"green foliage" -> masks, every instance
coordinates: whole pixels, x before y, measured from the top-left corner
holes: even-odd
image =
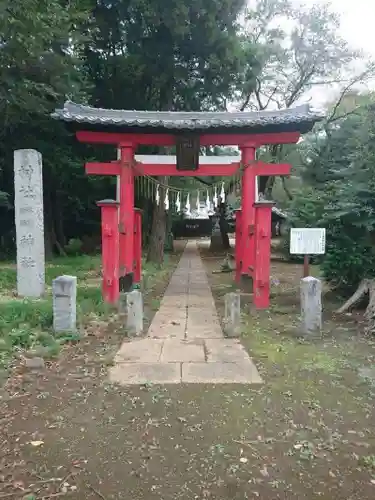
[[[346,132],[350,149],[343,140],[341,146],[341,161],[346,160],[346,166],[341,164],[339,169],[335,161],[336,157],[332,155],[332,149],[329,149],[329,161],[326,167],[327,175],[333,170],[337,178],[335,195],[327,207],[325,218],[326,223],[330,229],[329,250],[323,268],[324,273],[328,280],[343,283],[347,290],[351,290],[356,287],[361,279],[375,276],[375,254],[374,249],[375,215],[375,203],[374,199],[375,187],[375,149],[374,145],[375,133],[375,122],[373,116],[373,105],[361,107],[360,112],[343,120],[338,130],[332,133],[328,140],[334,141],[335,132],[341,136]],[[358,124],[358,116],[362,118]]]
[[[330,189],[321,192],[309,186],[305,186],[295,192],[293,198],[289,204],[287,211],[288,215],[287,226],[287,230],[285,235],[282,239],[281,248],[282,252],[292,260],[302,262],[304,256],[294,255],[290,255],[290,228],[294,227],[298,228],[319,227],[325,227],[323,220],[323,218],[326,208],[327,200],[329,197]],[[315,262],[320,259],[314,258],[311,260]]]
[[[0,15],[0,36],[2,48],[0,55],[0,101],[3,106],[0,116],[1,123],[0,134],[4,133],[4,128],[20,125],[20,121],[25,122],[31,115],[47,113],[64,94],[71,93],[74,87],[81,78],[81,74],[77,70],[77,60],[73,57],[75,45],[77,41],[77,31],[73,28],[85,15],[82,8],[83,2],[60,2],[56,0],[2,0]]]
[[[309,100],[310,92],[325,94],[329,83],[342,84],[349,91],[348,79],[353,75],[347,71],[359,60],[363,63],[362,55],[356,50],[352,50],[340,35],[339,18],[326,3],[309,2],[301,3],[288,0],[256,0],[249,2],[245,17],[243,38],[255,51],[255,64],[249,59],[253,69],[249,87],[244,83],[237,95],[240,108],[261,110],[294,107],[300,102]],[[294,166],[292,177],[299,176],[303,161],[301,153],[303,145],[296,146],[274,145],[262,148],[260,158],[274,162],[289,162]],[[285,197],[292,199],[291,188],[296,187],[295,179],[283,179],[276,187],[282,187],[284,196],[279,188],[274,193],[275,177],[261,176],[259,180],[259,192],[264,193],[267,198],[277,196],[277,201],[284,201]],[[354,74],[353,81],[363,80],[358,74]],[[361,76],[364,65],[361,63]]]
[[[80,254],[82,250],[82,241],[78,238],[71,238],[68,243],[64,248],[65,252],[70,256],[76,256]]]
[[[80,256],[76,257],[56,258],[47,266],[46,275],[47,290],[45,298],[32,300],[14,298],[12,293],[16,286],[16,269],[4,267],[0,269],[0,285],[2,292],[0,303],[0,369],[4,368],[10,361],[14,352],[21,349],[31,351],[37,355],[46,358],[57,355],[61,345],[67,342],[75,342],[80,339],[80,333],[70,332],[56,334],[52,331],[53,315],[51,291],[49,287],[55,277],[63,274],[74,275],[78,277],[79,283],[77,294],[78,322],[84,325],[88,318],[104,316],[109,312],[109,308],[103,303],[99,280],[95,277],[99,275],[100,263],[99,257]]]
[[[366,456],[360,457],[359,461],[359,465],[363,466],[370,469],[375,469],[375,455],[370,455]]]
[[[308,186],[298,191],[294,196],[288,208],[288,213],[290,214],[289,221],[291,227],[318,227],[322,225],[322,220],[325,209],[328,196],[328,190],[321,192]]]
[[[25,325],[32,329],[38,328],[47,329],[51,327],[53,319],[51,302],[46,300],[37,300],[39,301],[14,299],[9,301],[0,302],[0,331],[4,332],[19,328]]]
[[[335,285],[336,289],[346,294],[352,293],[363,278],[375,276],[375,204],[374,200],[375,186],[375,123],[371,101],[361,98],[359,107],[346,110],[342,119],[326,126],[324,135],[322,131],[316,142],[312,141],[303,147],[302,155],[307,155],[309,167],[303,179],[311,184],[296,193],[289,208],[291,225],[302,227],[325,227],[327,232],[327,243],[326,254],[321,265],[322,272],[327,280]]]
[[[245,18],[244,38],[255,50],[255,57],[259,71],[254,85],[248,89],[244,86],[242,96],[245,106],[252,105],[258,109],[265,109],[276,105],[281,108],[293,106],[309,91],[320,86],[324,88],[328,80],[340,81],[346,76],[347,66],[361,55],[357,52],[349,49],[347,42],[340,35],[338,15],[330,9],[328,4],[307,3],[299,4],[289,0],[255,0],[249,4]]]
[[[173,0],[167,3],[163,0],[156,0],[152,2],[118,0],[110,3],[104,2],[96,6],[93,12],[96,29],[91,42],[84,52],[86,71],[94,83],[92,101],[98,105],[128,109],[183,110],[197,110],[222,108],[240,72],[241,65],[245,62],[237,34],[237,20],[244,4],[243,0]]]
[[[241,109],[265,109],[270,106],[288,107],[300,100],[306,92],[328,80],[339,81],[348,66],[357,56],[339,36],[338,21],[326,6],[297,7],[288,0],[257,0],[245,11],[245,0],[154,0],[116,0],[112,1],[82,0],[4,0],[0,6],[0,185],[0,256],[8,257],[15,253],[14,213],[11,209],[13,194],[13,149],[36,148],[43,156],[46,249],[48,257],[65,250],[70,256],[80,253],[87,237],[94,237],[100,232],[100,213],[95,201],[115,196],[115,178],[86,176],[83,165],[86,160],[112,160],[117,154],[112,146],[96,148],[79,144],[63,125],[50,119],[49,113],[68,98],[103,107],[158,110],[225,110],[229,101],[238,101]],[[338,182],[343,190],[341,174],[350,165],[363,176],[356,178],[356,207],[342,204],[331,209],[347,224],[357,226],[359,222],[371,232],[372,224],[365,207],[372,207],[372,186],[364,166],[359,166],[359,157],[371,159],[361,146],[366,143],[363,113],[335,123],[333,127],[299,146],[264,148],[260,157],[274,161],[292,161],[299,173],[303,165],[314,166],[305,172],[307,183],[326,187],[326,180]],[[301,223],[314,225],[321,216],[321,203],[311,192],[299,195],[290,210]],[[143,209],[143,237],[148,244],[154,205],[149,194],[137,192],[137,206]],[[6,269],[0,279],[3,289],[10,290],[14,287],[14,270]],[[173,178],[175,187],[196,187],[196,179]],[[47,268],[47,279],[66,273],[63,266]],[[346,192],[340,200],[351,200],[351,192]],[[351,211],[359,214],[356,221],[347,214]],[[358,149],[357,159],[353,163],[352,152]],[[218,149],[212,148],[205,153],[221,153]],[[324,189],[318,191],[325,200]],[[324,225],[332,223],[323,217]],[[350,171],[347,178],[355,178]]]
[[[112,160],[116,154],[113,147],[89,147],[78,143],[72,134],[67,133],[62,124],[50,119],[49,113],[68,98],[103,107],[158,110],[192,110],[223,109],[237,87],[246,82],[249,89],[254,63],[252,44],[243,45],[240,39],[238,20],[244,5],[244,0],[222,0],[172,1],[116,0],[112,2],[91,0],[75,0],[68,2],[40,0],[4,0],[0,7],[0,35],[2,46],[0,57],[0,186],[0,252],[7,257],[14,253],[14,216],[6,203],[13,198],[13,149],[34,148],[41,152],[43,157],[46,250],[48,257],[70,247],[69,240],[100,233],[100,211],[95,204],[97,200],[115,196],[115,178],[86,176],[83,165],[86,160]],[[150,196],[143,194],[137,197],[137,207],[144,209],[143,230],[146,243],[150,234],[153,206]],[[246,76],[241,70],[246,64]]]
[[[78,288],[77,293],[78,310],[79,316],[82,320],[86,317],[90,316],[94,316],[98,317],[107,315],[111,311],[111,307],[103,302],[101,286],[97,286],[82,286]]]
[[[346,294],[350,294],[354,292],[361,280],[365,277],[375,276],[375,254],[373,246],[371,242],[364,231],[358,230],[358,228],[337,224],[335,231],[328,234],[328,243],[326,255],[321,266],[322,271],[327,280],[335,284],[338,289]]]

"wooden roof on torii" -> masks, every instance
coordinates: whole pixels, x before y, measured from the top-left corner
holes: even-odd
[[[277,143],[276,134],[287,136],[291,139],[283,141],[281,136],[279,142],[297,142],[291,138],[308,132],[313,128],[314,124],[324,118],[322,113],[312,109],[308,104],[288,109],[272,111],[240,112],[180,112],[116,110],[99,108],[78,104],[68,101],[62,109],[56,109],[52,115],[54,119],[63,120],[71,130],[77,132],[77,137],[85,142],[84,137],[79,136],[83,131],[107,133],[112,134],[112,139],[108,139],[108,143],[114,143],[116,134],[118,139],[120,134],[145,135],[151,134],[155,136],[163,135],[174,136],[189,133],[198,134],[202,136],[226,137],[235,135],[239,137],[259,135],[273,137],[268,143]],[[217,144],[219,145],[230,144],[230,138]],[[170,145],[164,141],[163,145]],[[203,140],[202,145],[208,142]]]

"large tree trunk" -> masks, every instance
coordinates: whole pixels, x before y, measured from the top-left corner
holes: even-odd
[[[365,333],[375,335],[375,279],[363,279],[354,294],[350,297],[344,305],[335,312],[338,314],[342,314],[346,312],[357,304],[364,299],[367,294],[369,299],[368,305],[365,311],[364,318],[366,323],[365,328]]]
[[[213,228],[211,236],[210,250],[214,252],[226,251],[230,249],[230,244],[228,232],[228,224],[226,218],[226,207],[225,203],[220,203],[217,213],[213,220]],[[218,225],[217,222],[217,217],[218,219]],[[219,227],[218,229],[217,224]]]
[[[222,244],[224,250],[229,250],[230,248],[230,244],[228,232],[228,225],[226,220],[222,217],[221,216],[220,225],[220,229]]]
[[[152,224],[152,225],[147,256],[147,262],[152,262],[161,265],[164,260],[164,248],[166,233],[166,213],[164,203],[165,191],[161,186],[159,190],[160,198],[159,205],[154,206]],[[160,185],[161,184],[167,185],[168,177],[164,176],[159,178]]]
[[[60,248],[64,249],[67,243],[64,230],[64,225],[63,208],[62,204],[61,193],[57,193],[55,204],[55,214],[54,212],[55,218],[56,238],[57,242],[60,246]],[[59,250],[60,254],[62,252]]]
[[[53,203],[53,197],[52,192],[48,190],[44,195],[44,217],[45,239],[45,251],[46,259],[50,259],[53,255],[56,250],[60,256],[66,256],[66,252],[62,246],[59,242],[56,236],[55,225],[55,219],[54,215],[55,211],[55,207]]]
[[[276,176],[260,176],[258,179],[258,188],[259,194],[263,194],[266,199],[272,199],[272,192],[275,184]],[[273,163],[277,163],[281,161],[283,145],[274,145],[269,147],[269,151],[271,156],[271,160]],[[291,201],[292,196],[285,183],[285,177],[281,176],[282,180],[282,184],[287,196]]]

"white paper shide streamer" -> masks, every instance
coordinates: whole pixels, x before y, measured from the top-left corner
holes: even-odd
[[[220,194],[221,202],[224,203],[225,201],[225,196],[224,183],[222,183],[221,191]]]
[[[176,208],[176,211],[179,213],[181,210],[181,203],[180,198],[180,194],[178,191],[175,204]]]
[[[218,204],[217,189],[217,188],[215,185],[214,192],[213,202],[214,204],[214,208],[217,208]]]
[[[190,211],[190,196],[188,192],[187,196],[185,208],[186,208],[186,211],[189,215]]]
[[[156,204],[159,205],[160,201],[159,185],[158,183],[156,187],[156,192],[155,196]]]
[[[210,210],[210,204],[209,193],[207,189],[206,198],[206,206],[207,210]]]
[[[164,203],[165,209],[167,212],[169,209],[169,189],[166,190],[166,191]]]
[[[197,210],[199,210],[200,206],[200,195],[199,191],[197,191],[196,206]]]

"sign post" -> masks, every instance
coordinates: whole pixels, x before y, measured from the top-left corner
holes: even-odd
[[[310,255],[322,255],[325,253],[326,239],[326,232],[325,228],[292,228],[290,232],[290,254],[304,255],[304,266],[303,277],[309,276],[309,259]]]

